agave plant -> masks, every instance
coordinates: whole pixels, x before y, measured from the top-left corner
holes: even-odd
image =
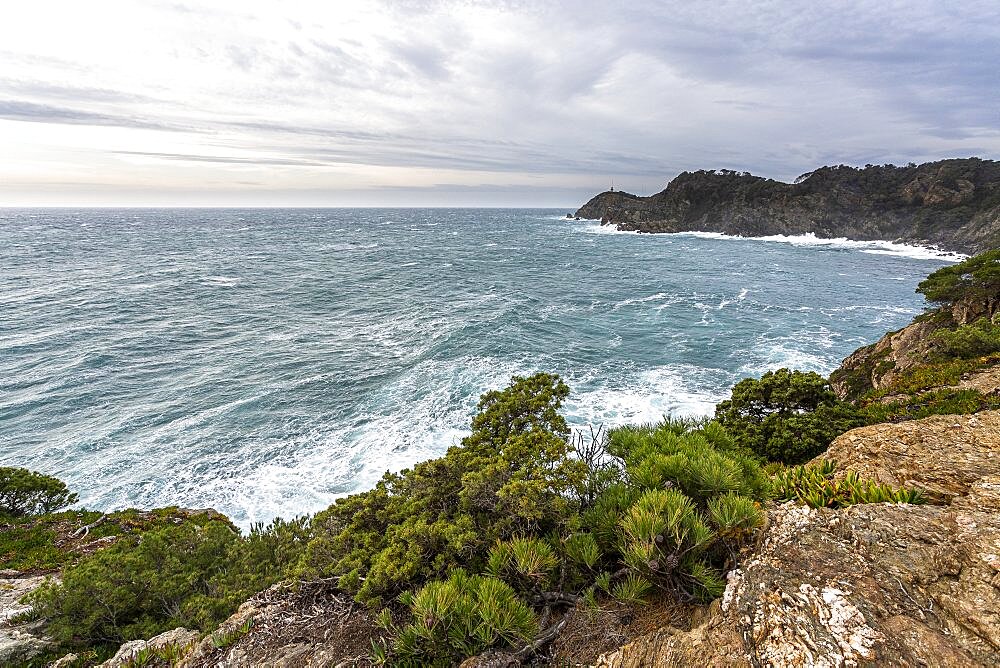
[[[783,501],[794,500],[814,508],[839,508],[857,504],[890,502],[917,504],[927,501],[921,491],[903,488],[893,488],[885,484],[863,479],[855,471],[849,471],[839,480],[834,478],[836,468],[834,462],[826,460],[818,464],[788,469],[777,474],[774,480],[774,487],[777,498]]]

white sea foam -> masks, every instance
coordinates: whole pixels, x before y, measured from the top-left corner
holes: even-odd
[[[571,396],[567,406],[567,415],[570,423],[579,426],[603,424],[608,427],[660,421],[666,415],[686,417],[708,415],[727,394],[719,389],[728,386],[731,376],[723,370],[705,368],[687,364],[672,364],[621,377],[618,383],[584,391]]]
[[[939,260],[951,262],[959,262],[969,257],[961,254],[927,247],[881,240],[867,241],[852,240],[845,238],[821,238],[812,233],[797,235],[773,235],[754,237],[733,236],[715,232],[704,232],[692,231],[675,233],[671,236],[687,236],[707,239],[757,241],[785,243],[797,246],[809,246],[857,250],[866,253],[926,260]]]
[[[579,231],[590,234],[615,235],[635,235],[639,234],[638,232],[619,230],[615,225],[595,223],[589,220],[587,224],[577,227]],[[573,221],[576,222],[583,222],[581,221]]]
[[[233,286],[239,283],[241,279],[237,277],[217,276],[209,276],[202,279],[205,284],[220,286]]]

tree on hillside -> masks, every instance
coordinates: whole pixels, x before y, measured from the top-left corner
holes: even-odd
[[[927,300],[940,304],[950,304],[969,299],[978,301],[993,302],[1000,299],[1000,249],[994,249],[972,257],[960,263],[942,268],[934,272],[918,284],[916,291],[925,296]]]
[[[802,463],[821,453],[836,436],[860,424],[856,411],[851,405],[839,400],[831,389],[827,380],[813,372],[791,371],[785,368],[766,373],[761,379],[747,378],[734,386],[731,398],[716,406],[716,418],[739,445],[768,460],[792,464]]]
[[[0,467],[0,516],[16,518],[53,512],[68,505],[75,503],[78,499],[77,495],[70,492],[65,484],[56,478],[22,468],[12,467]]]

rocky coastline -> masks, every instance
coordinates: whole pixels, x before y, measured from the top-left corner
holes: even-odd
[[[711,597],[686,596],[668,588],[630,596],[620,587],[566,587],[573,561],[598,563],[597,544],[570,555],[578,530],[560,541],[567,560],[539,546],[490,560],[482,581],[454,571],[449,582],[480,582],[501,576],[523,578],[523,597],[543,611],[530,619],[531,635],[472,646],[460,631],[434,635],[458,615],[455,595],[438,582],[374,605],[361,597],[377,569],[336,574],[331,559],[357,544],[352,564],[369,557],[385,532],[378,523],[392,507],[391,486],[405,487],[404,502],[432,493],[434,516],[469,488],[441,494],[455,480],[489,484],[524,455],[490,469],[491,478],[453,475],[451,467],[475,442],[418,466],[412,477],[388,477],[375,491],[353,496],[315,516],[241,536],[224,516],[208,510],[167,509],[108,513],[56,510],[0,522],[0,635],[0,665],[116,668],[423,665],[483,668],[554,665],[630,668],[649,666],[996,666],[1000,658],[1000,249],[934,272],[917,288],[934,306],[908,326],[852,353],[828,380],[812,374],[821,392],[809,393],[809,374],[784,370],[738,383],[711,422],[666,423],[665,442],[687,449],[626,465],[627,481],[653,475],[651,499],[680,494],[689,476],[703,490],[729,460],[760,474],[764,490],[738,522],[718,523],[720,536],[740,539],[718,543],[727,564]],[[797,448],[824,426],[808,414],[849,421],[803,458],[770,457],[765,470],[744,456],[762,421],[743,431],[732,417],[749,397],[755,414],[773,390],[787,398],[808,395],[836,411],[794,404],[777,434]],[[616,451],[598,435],[571,441],[581,460],[601,475],[615,474],[606,458]],[[96,635],[89,645],[80,641],[80,610],[99,618],[106,613],[91,600],[120,608],[113,617],[114,641]],[[523,385],[486,395],[487,404],[511,409],[543,396]],[[117,632],[153,592],[176,609],[166,615],[154,599],[141,625]],[[614,443],[654,447],[654,427],[630,427]],[[182,602],[197,614],[186,615],[169,590],[187,585],[200,580],[199,593]],[[718,498],[734,499],[733,485],[755,484],[749,474],[738,484],[735,467],[717,480],[727,491]],[[655,551],[639,565],[648,574],[672,562]],[[638,502],[607,530],[643,519]],[[422,551],[432,528],[423,522],[412,535]],[[460,643],[456,653],[430,654],[450,638]],[[764,392],[768,375],[796,382]],[[480,596],[463,614],[489,609],[490,597]],[[192,549],[203,555],[183,569],[175,565]],[[671,467],[684,461],[663,483],[656,467]],[[499,423],[481,419],[476,424],[486,436]],[[510,498],[522,499],[531,490],[520,483]],[[669,532],[660,531],[649,548],[667,543]],[[383,579],[399,576],[395,565],[380,574]],[[626,568],[601,576],[609,582],[630,568]],[[491,511],[486,527],[502,522]],[[549,446],[566,446],[560,435]],[[411,564],[427,565],[421,553]]]
[[[846,238],[854,240],[882,240],[934,247],[970,255],[1000,246],[1000,162],[975,158],[965,158],[902,166],[885,165],[856,168],[842,165],[821,167],[788,183],[728,170],[707,170],[680,173],[660,192],[646,197],[611,190],[598,194],[570,216],[599,220],[620,230],[648,233],[713,232],[746,237],[813,234],[822,238]]]

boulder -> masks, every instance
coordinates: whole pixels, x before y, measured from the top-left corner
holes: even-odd
[[[945,503],[957,496],[967,494],[973,483],[985,476],[1000,476],[1000,411],[985,411],[970,415],[944,415],[895,424],[877,424],[852,430],[836,438],[825,453],[816,458],[813,464],[827,458],[838,463],[837,477],[842,477],[848,470],[894,487],[907,487],[921,490],[934,502]]]

